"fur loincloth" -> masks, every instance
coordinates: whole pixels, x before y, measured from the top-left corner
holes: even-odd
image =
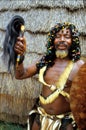
[[[78,130],[75,128],[76,126],[72,113],[68,113],[59,115],[51,115],[47,114],[43,108],[42,107],[38,107],[37,110],[32,110],[29,114],[30,118],[32,114],[33,115],[36,114],[37,115],[38,113],[38,116],[36,116],[35,120],[38,124],[40,126],[40,130],[62,130],[60,129],[65,130],[66,130],[66,128],[69,124],[73,124],[72,125],[75,129],[73,130]],[[28,118],[28,130],[31,130],[31,126],[33,125],[30,124],[30,120]]]

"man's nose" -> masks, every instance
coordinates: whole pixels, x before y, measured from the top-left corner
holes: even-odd
[[[65,41],[65,39],[63,35],[61,38],[61,41]]]

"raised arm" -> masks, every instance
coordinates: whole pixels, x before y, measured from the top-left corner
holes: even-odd
[[[37,69],[36,64],[34,64],[30,66],[29,66],[26,68],[24,68],[23,63],[23,59],[20,64],[19,62],[18,65],[15,65],[15,78],[18,79],[24,79],[32,76],[36,74],[37,73]],[[24,37],[22,38],[18,37],[17,41],[14,47],[14,51],[18,54],[17,55],[23,56],[26,50],[26,41]]]
[[[37,73],[37,69],[35,64],[28,67],[29,68],[24,68],[23,63],[21,64],[16,68],[15,69],[15,78],[18,79],[23,79],[28,78],[36,74]]]

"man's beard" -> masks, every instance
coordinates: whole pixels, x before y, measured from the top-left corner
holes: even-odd
[[[61,58],[62,59],[67,57],[68,55],[68,50],[56,50],[56,52],[55,53],[57,58]]]

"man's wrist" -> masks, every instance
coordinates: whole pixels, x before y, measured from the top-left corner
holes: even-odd
[[[19,64],[22,64],[24,60],[25,56],[26,55],[21,55],[20,57]]]

